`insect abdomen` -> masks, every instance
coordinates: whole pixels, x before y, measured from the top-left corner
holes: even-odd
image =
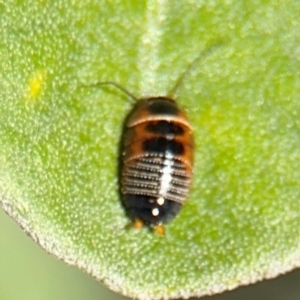
[[[122,173],[121,188],[124,204],[130,217],[135,220],[138,219],[146,224],[155,226],[161,224],[171,221],[177,214],[185,201],[190,187],[192,170],[193,154],[193,140],[190,126],[186,119],[184,114],[178,109],[176,104],[173,100],[166,98],[149,98],[151,99],[141,100],[133,111],[132,115],[128,122],[128,128],[125,133],[124,144],[124,159]]]

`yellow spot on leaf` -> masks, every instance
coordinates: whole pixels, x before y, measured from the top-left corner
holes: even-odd
[[[34,73],[32,77],[29,80],[28,99],[35,100],[41,93],[43,83],[45,79],[44,73],[41,71],[37,71],[39,72]]]

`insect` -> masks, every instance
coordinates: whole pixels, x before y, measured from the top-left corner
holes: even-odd
[[[139,228],[144,225],[153,228],[159,234],[164,235],[164,225],[174,219],[179,212],[187,197],[191,183],[193,167],[194,143],[192,127],[183,110],[179,108],[175,100],[170,97],[153,97],[138,99],[121,86],[113,82],[101,82],[96,85],[113,85],[124,92],[136,101],[125,125],[122,138],[120,184],[120,190],[123,204],[129,217],[133,222],[134,227]]]
[[[124,205],[130,218],[134,221],[135,227],[139,227],[144,224],[154,228],[159,233],[164,234],[163,224],[170,222],[179,212],[187,197],[191,183],[193,165],[194,143],[191,124],[188,121],[184,112],[178,108],[177,104],[173,99],[166,97],[151,97],[138,101],[131,113],[125,128],[123,140],[123,162],[121,174],[121,192]]]
[[[143,98],[139,99],[116,82],[98,82],[96,85],[112,85],[125,93],[136,102],[127,119],[124,129],[122,143],[120,182],[120,190],[123,204],[129,217],[133,222],[134,227],[139,228],[144,225],[153,228],[159,234],[164,234],[164,225],[175,218],[186,201],[191,184],[194,156],[194,140],[192,127],[184,111],[178,107],[174,96],[164,96]],[[206,52],[196,58],[188,67],[173,89],[171,95],[175,95],[185,76],[199,58],[203,59],[216,45],[212,45]]]

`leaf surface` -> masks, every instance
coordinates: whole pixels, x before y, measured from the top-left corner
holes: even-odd
[[[9,0],[0,4],[0,54],[1,60],[0,81],[0,191],[2,206],[46,250],[67,262],[78,266],[117,292],[140,299],[163,299],[197,296],[216,293],[265,278],[272,277],[300,265],[300,199],[300,114],[299,5],[297,1],[149,1],[17,1]],[[178,92],[178,102],[187,112],[194,127],[196,140],[196,158],[193,185],[188,201],[181,213],[167,228],[167,234],[163,238],[146,230],[124,230],[128,221],[121,204],[118,192],[118,152],[123,123],[132,106],[126,95],[112,87],[96,88],[91,85],[103,81],[117,82],[138,97],[169,94],[182,74],[186,74]]]

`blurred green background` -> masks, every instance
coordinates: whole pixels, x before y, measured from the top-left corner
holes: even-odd
[[[118,300],[124,300],[129,298],[120,296],[110,291],[92,278],[74,267],[69,266],[48,254],[42,249],[21,230],[15,222],[0,209],[0,274],[0,300],[65,300],[69,299],[76,300],[97,300],[101,299]],[[268,280],[252,285],[211,297],[203,297],[202,300],[292,300],[300,300],[300,270],[296,270],[288,274],[272,280]]]

